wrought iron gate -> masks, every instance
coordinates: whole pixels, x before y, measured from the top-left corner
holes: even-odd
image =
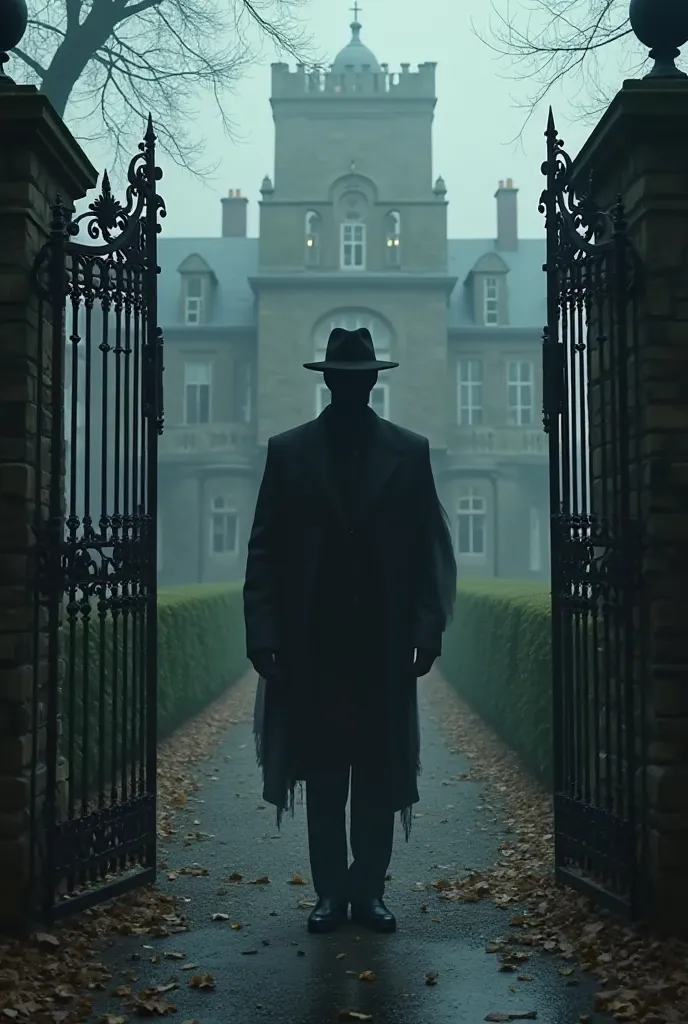
[[[73,219],[58,198],[52,209],[51,236],[36,260],[34,275],[39,305],[37,407],[36,540],[37,559],[34,630],[31,875],[37,914],[49,921],[154,880],[156,851],[156,705],[157,653],[156,616],[157,439],[162,430],[162,334],[157,325],[157,237],[164,204],[156,189],[161,173],[155,162],[155,136],[150,118],[146,135],[130,165],[124,206],[113,195],[105,173],[100,193],[85,213]],[[84,227],[93,245],[78,239]]]
[[[641,571],[641,461],[638,401],[639,381],[635,302],[641,271],[628,235],[621,200],[610,211],[597,208],[590,194],[575,194],[571,162],[558,136],[551,111],[547,131],[546,187],[541,200],[547,231],[547,324],[543,340],[544,425],[549,437],[551,524],[555,857],[558,880],[577,888],[611,908],[637,915],[643,898],[645,843],[645,780],[643,606]]]

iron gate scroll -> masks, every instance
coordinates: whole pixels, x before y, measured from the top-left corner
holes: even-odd
[[[547,326],[543,337],[544,427],[549,436],[551,529],[555,855],[557,879],[592,896],[597,902],[633,915],[639,913],[643,895],[645,843],[643,594],[641,572],[641,534],[639,379],[635,301],[641,269],[628,235],[621,200],[610,211],[597,208],[590,194],[575,194],[571,163],[550,114],[547,131],[546,187],[539,205],[547,220]]]
[[[162,334],[157,324],[157,237],[165,208],[156,186],[163,173],[156,165],[154,129],[150,117],[146,135],[130,165],[124,206],[113,195],[105,172],[100,193],[85,213],[73,219],[58,199],[52,210],[51,236],[36,260],[34,275],[39,301],[39,365],[51,371],[37,381],[37,434],[39,438],[35,527],[38,558],[35,593],[32,805],[34,809],[31,874],[37,914],[50,921],[154,880],[156,851],[157,519],[157,439],[162,430]],[[94,244],[78,240],[83,228]]]

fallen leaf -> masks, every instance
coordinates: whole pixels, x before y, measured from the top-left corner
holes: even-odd
[[[270,883],[270,879],[267,875],[263,875],[256,878],[257,879],[250,880],[248,884],[255,885],[265,885]]]
[[[376,976],[374,972],[370,970],[365,970],[359,974],[359,980],[366,982],[372,982],[375,980]]]
[[[353,1010],[348,1010],[341,1010],[338,1016],[338,1020],[343,1021],[369,1021],[373,1020],[372,1015]]]
[[[176,1012],[176,1006],[162,999],[153,998],[151,999],[144,998],[136,1001],[133,1007],[139,1016],[150,1017],[163,1016],[167,1016]]]
[[[433,986],[437,984],[437,980],[439,976],[437,971],[431,971],[426,973],[425,978],[425,984],[428,986]]]
[[[229,921],[229,915],[225,913],[220,912],[216,912],[212,914],[211,920],[216,921]]]
[[[214,977],[208,973],[198,973],[200,974],[193,975],[189,982],[189,987],[198,990],[212,990],[216,988],[216,983]]]

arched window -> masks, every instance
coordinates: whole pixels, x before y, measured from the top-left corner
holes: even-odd
[[[392,211],[386,215],[385,223],[386,245],[386,261],[389,266],[398,267],[401,261],[401,220],[399,212]]]
[[[325,358],[327,342],[331,331],[338,326],[351,331],[365,326],[370,332],[377,358],[383,360],[392,360],[392,337],[390,329],[386,322],[374,314],[364,310],[343,310],[328,315],[319,321],[313,333],[314,349],[314,360],[319,361]],[[378,415],[387,420],[390,415],[390,387],[386,380],[380,380],[372,390],[369,404]],[[321,413],[330,400],[330,391],[320,379],[316,384],[316,416]]]
[[[306,265],[315,266],[319,264],[320,260],[320,235],[321,219],[319,214],[314,211],[308,211],[305,220],[305,259]]]

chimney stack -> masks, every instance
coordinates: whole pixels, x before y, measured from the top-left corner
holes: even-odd
[[[500,181],[495,196],[497,203],[497,233],[496,246],[499,251],[516,251],[518,247],[518,217],[517,200],[518,190],[514,187],[512,178],[508,178],[504,181]]]
[[[230,189],[227,197],[222,197],[222,237],[247,237],[247,215],[248,199],[242,196],[239,189]]]

